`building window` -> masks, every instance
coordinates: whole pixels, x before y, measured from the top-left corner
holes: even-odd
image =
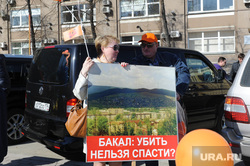
[[[121,42],[122,44],[131,45],[139,45],[139,43],[138,43],[141,39],[141,35],[137,36],[127,36],[121,37]],[[156,35],[156,36],[158,40],[159,45],[160,45],[160,41],[159,38],[160,40],[160,35]]]
[[[62,22],[65,23],[76,23],[80,21],[78,11],[78,5],[74,5],[70,6],[62,6]],[[80,13],[81,21],[85,22],[89,22],[90,20],[90,8],[89,4],[80,4]],[[94,6],[94,21],[96,18],[96,10]]]
[[[235,38],[234,31],[216,31],[212,32],[201,32],[189,33],[189,48],[192,49],[205,53],[222,53],[235,52]]]
[[[121,17],[135,17],[150,16],[159,15],[159,0],[121,0],[120,6],[121,10]]]
[[[188,12],[204,12],[208,11],[223,10],[233,9],[233,0],[188,0]]]
[[[22,54],[29,55],[29,43],[27,42],[18,42],[16,43],[12,43],[11,47],[12,51],[11,50],[12,54]],[[41,43],[41,42],[37,43],[36,44],[36,48],[40,48],[42,46]],[[32,52],[32,49],[31,50]]]
[[[11,11],[11,21],[12,27],[28,27],[29,23],[29,16],[28,9],[24,10],[21,10]],[[32,15],[32,19],[34,27],[35,26],[39,26],[41,21],[40,13],[40,9],[31,9]]]
[[[141,36],[123,36],[125,37],[121,37],[121,42],[122,44],[131,45],[138,45],[138,42],[141,38]]]

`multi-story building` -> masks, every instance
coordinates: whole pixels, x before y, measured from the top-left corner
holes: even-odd
[[[169,32],[171,47],[188,48],[198,50],[207,56],[215,64],[219,56],[223,56],[227,58],[229,63],[237,60],[237,54],[241,52],[246,53],[250,48],[250,0],[163,0],[92,0],[85,1],[81,0],[65,0],[61,2],[56,1],[34,0],[31,3],[33,21],[36,43],[36,47],[52,44],[63,44],[63,32],[78,25],[82,25],[84,30],[87,42],[93,42],[93,36],[90,22],[91,16],[93,16],[94,28],[97,36],[108,34],[116,36],[120,39],[122,44],[138,44],[142,34],[149,32],[155,33],[159,39],[160,45],[165,45],[165,39],[167,34],[162,32],[164,32],[161,6],[165,7],[166,24]],[[1,4],[0,9],[0,43],[0,53],[27,54],[33,54],[30,51],[31,43],[29,22],[29,15],[27,1],[19,0],[0,0]],[[66,43],[83,43],[83,37],[79,37]],[[94,2],[93,15],[90,14],[90,2]]]

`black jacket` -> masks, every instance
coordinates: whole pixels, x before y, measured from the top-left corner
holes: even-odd
[[[158,52],[156,55],[156,57],[159,63],[157,66],[175,67],[176,73],[176,90],[179,94],[183,96],[185,92],[188,87],[190,81],[190,77],[189,70],[185,63],[177,56],[174,54],[167,52]],[[152,62],[150,60],[146,58],[142,55],[139,55],[133,59],[133,64],[140,65],[148,65]]]
[[[230,81],[233,82],[237,73],[238,69],[239,69],[240,65],[239,61],[235,62],[234,62],[231,69],[230,74]]]

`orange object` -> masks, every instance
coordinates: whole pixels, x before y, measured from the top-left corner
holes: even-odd
[[[147,33],[143,35],[142,36],[142,37],[140,41],[139,42],[145,41],[146,42],[151,43],[156,42],[157,44],[158,40],[157,37],[152,33]]]
[[[76,27],[64,32],[63,31],[64,41],[67,41],[77,37],[83,35],[83,34],[82,30],[81,25],[80,25],[76,26]]]
[[[222,136],[215,132],[211,130],[205,129],[198,129],[190,132],[183,137],[177,147],[176,152],[176,166],[232,166],[234,165],[233,156],[232,150],[227,142]]]

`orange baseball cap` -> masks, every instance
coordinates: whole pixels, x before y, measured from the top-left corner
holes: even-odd
[[[142,37],[140,41],[138,42],[142,42],[143,41],[151,43],[156,42],[157,44],[158,40],[157,37],[152,33],[147,33],[143,35],[142,36]]]

